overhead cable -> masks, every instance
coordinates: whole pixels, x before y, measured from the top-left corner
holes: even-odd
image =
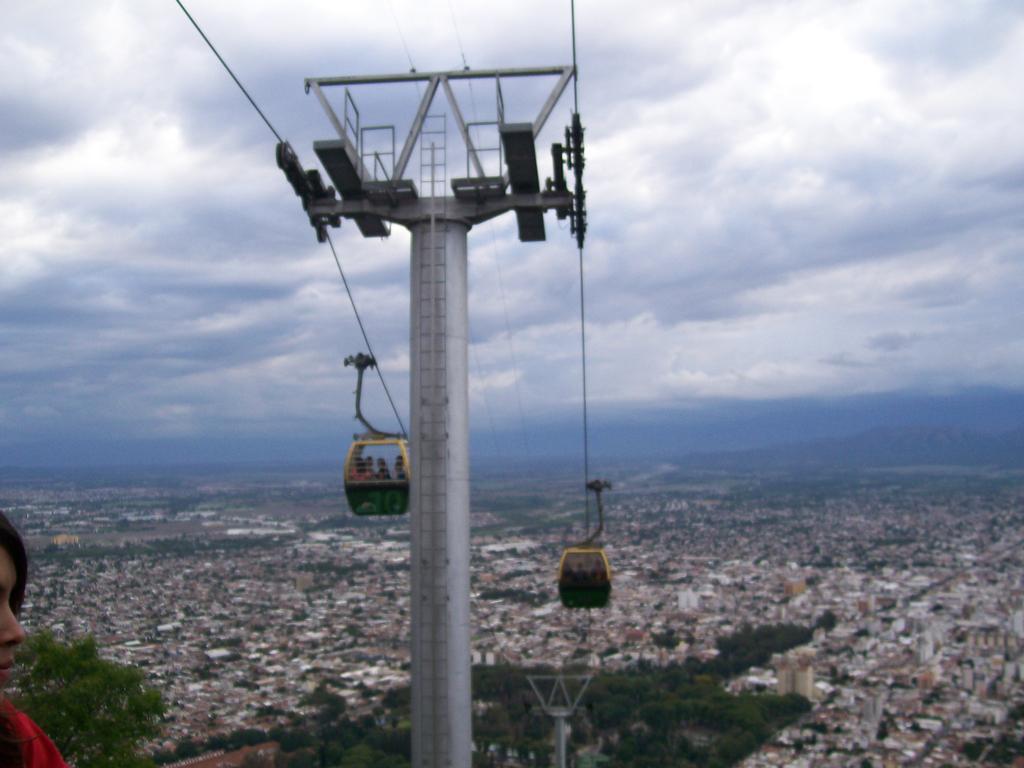
[[[285,141],[276,130],[245,88],[189,12],[180,0],[176,0],[178,5],[218,59],[222,65],[263,120],[280,143]]]
[[[206,35],[180,0],[175,0],[178,5],[228,73],[241,90],[248,100],[278,141],[279,145],[287,143],[276,130]],[[329,245],[354,312],[360,330],[370,355],[375,356],[360,316],[329,232],[325,228],[326,240]],[[376,369],[388,400],[401,429],[403,435],[407,434],[404,425],[389,391],[379,364]]]
[[[529,453],[530,446],[527,432],[520,386],[520,380],[522,372],[519,366],[515,349],[509,318],[508,307],[503,282],[503,278],[493,222],[488,222],[493,251],[495,256],[494,262],[497,276],[502,305],[505,330],[505,336],[514,372],[514,386],[519,418],[521,435],[524,451]]]
[[[574,101],[574,111],[578,113],[579,109],[578,80],[576,45],[575,3],[574,0],[570,0],[571,10],[571,25],[572,47],[573,77]]]
[[[457,43],[459,49],[464,72],[470,69],[463,44],[452,0],[448,0],[448,5]],[[469,89],[473,112],[474,120],[477,120],[477,111],[473,86],[473,80],[469,79],[467,82]]]
[[[580,290],[580,325],[582,372],[583,434],[585,514],[586,531],[589,536],[590,514],[590,501],[586,486],[589,481],[589,446],[586,343],[585,327],[584,269],[582,237],[577,237],[578,248]],[[574,98],[574,129],[578,124],[579,105],[576,42],[575,5],[574,0],[570,0]],[[576,196],[578,201],[581,196],[582,186],[580,182],[581,174],[577,172]],[[579,144],[574,136],[577,148]]]
[[[466,57],[454,9],[451,0],[448,0],[448,5],[455,33],[457,44],[460,50],[463,66],[465,70],[469,70],[469,66]]]
[[[415,66],[397,15],[394,9],[393,2],[389,0],[388,4],[391,15],[396,27],[400,40],[402,46],[405,52],[410,68],[410,72],[416,72]]]
[[[589,479],[589,445],[588,422],[587,373],[587,364],[585,324],[584,280],[583,251],[582,247],[578,249],[579,257],[580,289],[580,326],[582,369],[583,432],[584,470],[585,486]],[[587,531],[589,535],[589,494],[587,494],[586,513]]]
[[[341,264],[338,254],[328,231],[326,240],[329,245],[340,275],[347,293],[360,330],[368,350],[368,354],[376,360],[376,356],[369,340]],[[379,364],[375,368],[389,402],[400,427],[403,436],[407,435],[407,432],[393,400],[382,373]]]

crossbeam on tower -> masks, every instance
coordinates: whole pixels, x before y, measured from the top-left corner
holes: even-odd
[[[520,241],[545,240],[543,213],[548,210],[563,212],[571,208],[573,197],[565,188],[540,189],[535,141],[574,74],[571,66],[526,69],[465,70],[342,77],[317,77],[305,79],[306,90],[316,96],[338,138],[314,142],[314,150],[342,199],[320,198],[309,208],[310,216],[335,221],[340,217],[353,219],[365,237],[386,237],[385,221],[409,227],[438,212],[439,202],[446,217],[472,225],[512,210],[516,212]],[[406,138],[387,179],[377,179],[363,161],[358,113],[348,89],[355,86],[395,84],[411,82],[426,83]],[[454,123],[466,148],[471,175],[451,179],[453,197],[440,201],[431,195],[421,195],[406,174],[416,143],[421,139],[424,123],[439,92],[445,96]],[[493,80],[497,97],[496,119],[506,166],[499,177],[486,174],[479,150],[450,82],[467,80]],[[501,81],[526,77],[556,77],[556,82],[535,116],[529,122],[506,122]],[[345,87],[344,113],[340,116],[325,92],[332,87]],[[358,116],[351,120],[350,111]]]

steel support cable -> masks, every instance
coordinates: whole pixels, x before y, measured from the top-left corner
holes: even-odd
[[[588,418],[587,366],[585,323],[584,274],[583,249],[579,247],[580,299],[580,326],[582,373],[583,436],[584,462],[584,486],[586,518],[586,535],[590,535],[590,515],[589,492],[585,485],[589,482],[589,441]]]
[[[178,5],[240,89],[253,107],[271,131],[279,143],[285,143],[284,139],[279,134],[262,111],[192,16],[180,0],[175,0]],[[329,232],[326,232],[329,244],[354,312],[356,319],[370,355],[374,354],[346,278]],[[403,423],[389,391],[379,365],[375,367],[390,404],[398,422],[403,435],[407,434]]]
[[[506,337],[515,374],[514,382],[524,450],[529,450],[519,382],[519,367],[512,343],[507,304],[498,254],[493,222],[489,222],[489,229],[494,253],[506,332]],[[448,6],[452,23],[464,70],[470,69],[464,48],[452,0],[448,0]],[[468,82],[474,121],[478,119],[478,114],[472,78]]]
[[[395,12],[394,6],[392,0],[389,0],[388,4],[390,12],[399,36],[400,41],[406,55],[410,67],[410,71],[415,72],[416,70],[404,35],[397,15]]]
[[[579,240],[578,254],[580,281],[580,326],[582,369],[583,417],[584,477],[584,485],[586,520],[586,532],[589,538],[590,532],[589,477],[589,445],[588,412],[585,317],[584,265],[582,240]],[[576,44],[575,1],[570,0],[571,10],[572,51],[574,98],[574,112],[577,117],[579,113],[578,78]],[[590,643],[591,616],[588,610],[580,644]],[[577,193],[582,191],[579,174],[577,172]],[[598,494],[598,504],[601,504],[600,498]],[[603,525],[603,515],[600,523]]]
[[[459,48],[464,69],[469,70],[469,66],[465,54],[460,32],[455,13],[451,0],[448,0],[448,6],[455,33],[456,41]]]
[[[570,0],[571,12],[572,59],[573,67],[574,110],[578,113],[579,107],[578,82],[576,43],[575,5],[574,0]]]
[[[389,9],[397,31],[402,46],[406,55],[410,68],[410,72],[415,72],[417,71],[414,63],[398,18],[392,0],[388,0]],[[418,98],[422,98],[420,84],[417,82],[414,83]]]
[[[349,299],[360,330],[370,356],[376,359],[375,355],[359,313],[332,239],[329,232],[327,232],[327,240]],[[403,436],[407,436],[407,432],[390,393],[379,364],[375,368],[389,402],[400,427]]]
[[[504,452],[501,447],[498,439],[489,399],[486,393],[488,387],[482,386],[481,391],[490,431],[492,444],[495,449],[496,455],[504,459]],[[468,345],[474,368],[478,377],[483,382],[484,378],[474,343],[469,343]]]
[[[448,6],[457,44],[459,50],[464,71],[469,71],[470,67],[466,56],[452,0],[448,0]],[[478,119],[473,86],[473,80],[470,78],[467,82],[470,94],[474,120]]]
[[[523,407],[520,385],[521,372],[514,346],[502,276],[496,239],[494,232],[494,224],[489,222],[489,228],[495,260],[496,273],[502,302],[503,316],[506,334],[506,340],[514,372],[514,387],[516,396],[522,441],[524,450],[528,453],[530,448]]]
[[[523,447],[525,451],[529,452],[529,444],[525,423],[520,386],[520,371],[512,340],[507,304],[495,235],[493,222],[489,222],[489,230],[495,257],[495,261],[502,304],[506,338],[515,375],[514,383]],[[457,44],[464,70],[470,69],[466,55],[452,0],[448,0],[448,6]],[[468,84],[474,120],[478,119],[477,108],[473,86],[473,80],[469,79]]]
[[[222,57],[212,43],[180,0],[175,0],[178,5],[228,73],[273,134],[279,142],[283,144],[284,140],[276,130],[248,92]]]
[[[585,321],[584,275],[583,248],[581,244],[578,249],[580,282],[580,324],[582,372],[583,427],[585,513],[586,533],[589,537],[590,529],[590,514],[589,493],[586,486],[589,481],[589,441],[586,352]],[[573,67],[574,111],[578,116],[579,108],[578,79],[576,42],[575,1],[570,0],[571,12],[572,57]]]

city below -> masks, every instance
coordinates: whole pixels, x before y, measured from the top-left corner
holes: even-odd
[[[795,693],[809,701],[811,708],[739,761],[744,766],[976,765],[999,743],[1021,743],[1024,684],[1024,486],[1018,473],[946,469],[761,474],[689,471],[669,464],[612,472],[603,542],[614,573],[611,600],[604,609],[574,610],[561,607],[556,581],[559,553],[579,537],[583,519],[583,485],[552,473],[531,474],[529,483],[494,472],[474,480],[472,504],[472,664],[523,676],[533,671],[568,670],[596,675],[710,663],[722,652],[721,640],[751,628],[791,624],[808,628],[808,641],[720,680],[728,693]],[[409,531],[407,519],[367,520],[350,515],[336,472],[296,470],[265,472],[235,470],[63,478],[0,472],[0,504],[29,542],[32,571],[22,620],[29,634],[49,629],[60,640],[92,634],[106,659],[140,668],[167,704],[165,729],[151,751],[172,752],[177,744],[250,728],[270,729],[311,705],[309,694],[323,688],[344,699],[349,714],[380,716],[389,693],[409,686]],[[601,743],[573,746],[576,753],[599,755]],[[514,751],[501,754],[502,764],[520,764]]]

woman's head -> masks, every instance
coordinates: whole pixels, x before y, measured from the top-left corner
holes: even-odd
[[[27,573],[27,557],[23,542],[19,534],[4,515],[0,512],[0,688],[5,685],[10,675],[15,647],[24,641],[25,634],[17,618],[23,603]]]
[[[27,577],[27,553],[21,536],[4,514],[0,511],[0,547],[10,559],[14,570],[15,578],[14,583],[10,585],[10,591],[8,595],[9,607],[15,615],[19,614],[23,602]]]

